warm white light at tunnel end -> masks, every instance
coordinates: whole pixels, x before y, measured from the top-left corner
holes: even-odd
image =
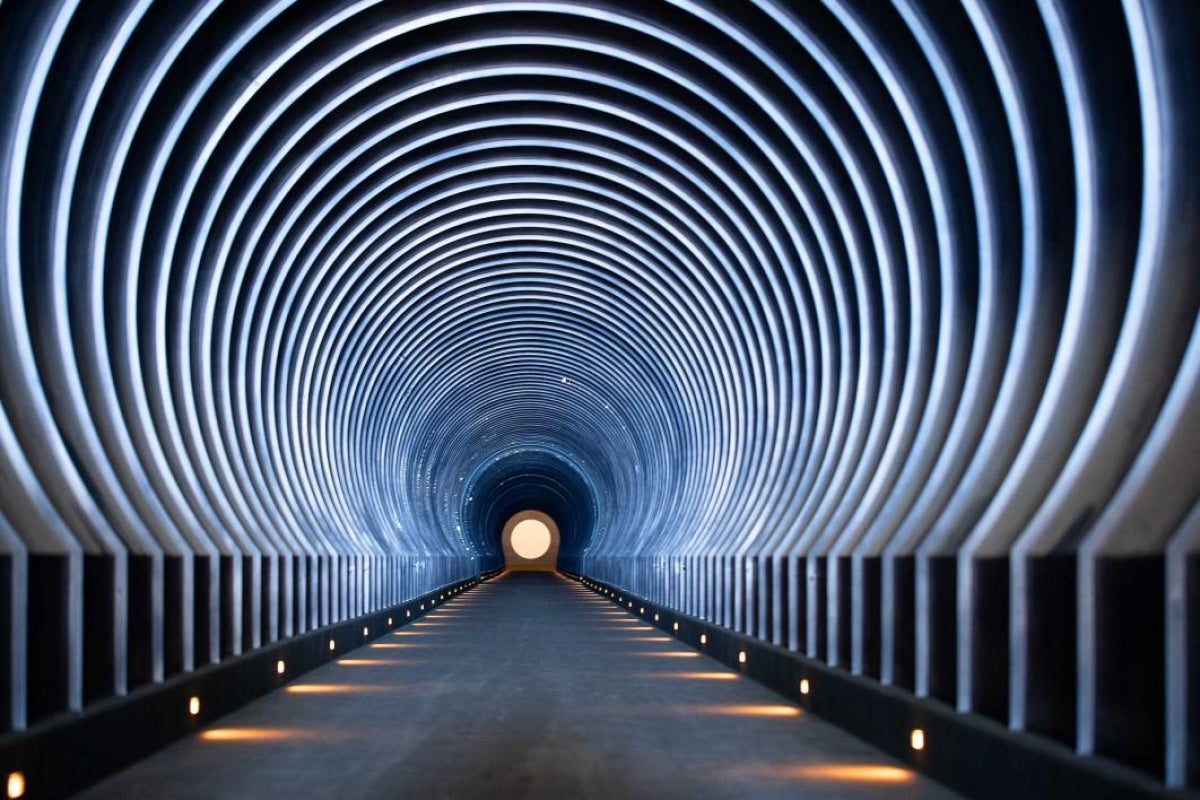
[[[528,518],[517,523],[511,533],[511,544],[514,551],[519,557],[528,560],[534,560],[545,556],[552,544],[552,535],[548,526],[540,520],[535,518]]]

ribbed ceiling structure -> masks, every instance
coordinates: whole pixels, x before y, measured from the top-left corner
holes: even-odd
[[[1146,556],[1161,566],[1146,590],[1166,629],[1150,659],[1176,701],[1186,693],[1184,587],[1187,557],[1200,549],[1200,393],[1197,5],[1188,0],[715,2],[419,2],[42,2],[15,0],[0,7],[0,205],[4,234],[0,281],[0,541],[13,567],[13,609],[44,580],[43,556],[65,557],[67,708],[135,685],[136,620],[148,627],[149,681],[496,567],[503,523],[519,510],[540,509],[559,522],[564,565],[861,674],[1057,737],[1085,752],[1103,750],[1105,618],[1103,565],[1109,557]],[[13,725],[25,725],[26,624],[13,614]],[[1057,654],[1039,651],[1037,619],[1066,600],[1066,642]],[[115,668],[89,685],[85,641],[112,628]],[[1070,707],[1044,711],[1037,692],[1066,689]],[[1048,582],[1034,564],[1064,561],[1069,580]],[[1137,765],[1155,758],[1115,742],[1109,753]],[[1186,756],[1172,751],[1166,773],[1182,783]],[[1150,721],[1183,729],[1159,701]],[[979,682],[998,663],[1000,682]]]

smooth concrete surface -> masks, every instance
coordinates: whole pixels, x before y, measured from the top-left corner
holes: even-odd
[[[509,573],[459,596],[420,620],[352,652],[97,785],[81,796],[88,798],[672,798],[952,798],[956,794],[908,770],[871,747],[674,640],[561,576],[543,573]]]

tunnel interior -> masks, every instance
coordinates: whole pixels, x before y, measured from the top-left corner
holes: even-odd
[[[540,512],[553,521],[560,542],[559,549],[565,562],[570,558],[574,564],[584,554],[596,533],[601,504],[596,487],[578,465],[566,455],[546,448],[526,447],[517,452],[505,453],[483,464],[464,484],[462,519],[464,528],[492,563],[502,554],[502,536],[512,519],[523,512]]]
[[[798,702],[960,792],[1129,797],[1200,789],[1197,576],[1200,530],[1200,5],[1191,0],[821,0],[488,0],[6,1],[0,5],[0,776],[20,776],[22,795],[73,791],[197,728],[183,701],[204,688],[206,714],[224,713],[425,614],[460,593],[556,583],[506,584],[506,526],[523,511],[552,519],[556,575]],[[70,772],[51,766],[59,755],[152,708],[159,722]]]

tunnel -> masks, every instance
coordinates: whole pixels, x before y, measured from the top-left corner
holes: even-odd
[[[4,0],[0,12],[0,770],[8,797],[1188,797],[1200,787],[1200,3],[1177,0]]]

